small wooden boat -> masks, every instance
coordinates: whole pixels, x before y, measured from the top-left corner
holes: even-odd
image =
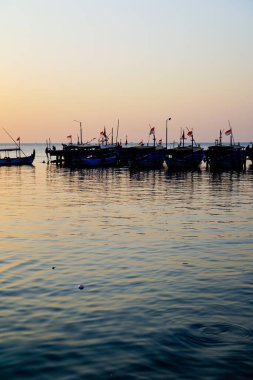
[[[17,138],[18,143],[15,141],[8,131],[4,128],[3,129],[7,135],[11,138],[16,147],[6,148],[8,147],[2,148],[0,150],[0,166],[13,166],[28,165],[32,165],[35,158],[35,151],[34,149],[32,154],[28,156],[25,154],[21,148],[20,143],[20,137]]]
[[[222,130],[220,133],[219,139],[215,140],[215,145],[209,146],[207,150],[206,155],[207,168],[209,168],[212,170],[236,170],[243,169],[246,164],[246,155],[245,148],[239,144],[235,144],[233,137],[232,128],[230,127],[225,133],[225,135],[230,136],[230,144],[225,146],[222,142]]]
[[[32,165],[35,158],[35,151],[34,149],[32,154],[28,156],[24,155],[21,155],[22,151],[20,147],[16,147],[18,148],[6,148],[0,149],[0,166],[9,166],[16,165],[14,166],[27,165]]]
[[[191,145],[186,146],[184,142],[186,138],[184,130],[181,136],[179,145],[176,147],[168,149],[165,156],[165,165],[168,169],[175,170],[193,170],[198,168],[204,158],[204,149],[195,143],[192,130],[187,132],[187,136],[191,137]]]

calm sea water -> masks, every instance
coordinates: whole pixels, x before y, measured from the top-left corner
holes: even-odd
[[[204,166],[197,172],[167,172],[163,170],[132,172],[125,168],[112,168],[101,170],[72,170],[43,163],[45,145],[36,145],[37,156],[33,167],[0,167],[0,204],[1,208],[0,229],[1,246],[0,281],[1,310],[0,315],[0,379],[230,379],[253,379],[253,215],[252,210],[253,170],[249,161],[245,172],[209,173]],[[24,149],[30,153],[33,146],[26,145]],[[85,289],[77,288],[82,283]]]

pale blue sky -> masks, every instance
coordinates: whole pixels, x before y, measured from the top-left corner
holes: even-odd
[[[194,129],[196,139],[200,141],[213,141],[218,135],[219,129],[226,129],[229,119],[233,127],[236,140],[253,140],[252,120],[253,86],[252,72],[253,62],[252,44],[253,40],[253,1],[242,0],[69,0],[0,0],[1,91],[0,114],[1,125],[24,136],[23,140],[44,142],[49,136],[53,140],[62,141],[70,134],[78,134],[78,126],[72,119],[83,120],[86,139],[98,136],[104,125],[109,129],[116,126],[118,117],[120,121],[120,137],[124,140],[126,133],[131,141],[148,138],[149,123],[156,128],[158,138],[165,136],[165,121],[168,116],[172,117],[170,125],[170,140],[177,139],[181,127],[187,126]],[[4,138],[1,131],[0,141]]]

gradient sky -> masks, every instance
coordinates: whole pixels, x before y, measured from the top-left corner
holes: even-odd
[[[155,126],[157,138],[165,138],[166,118],[171,117],[169,124],[169,141],[178,140],[180,129],[184,127],[193,128],[196,140],[200,142],[213,141],[217,138],[220,129],[227,129],[230,120],[236,141],[253,141],[252,120],[253,116],[253,1],[249,0],[0,0],[0,45],[1,49],[0,70],[1,79],[0,96],[0,142],[9,141],[1,127],[5,128],[14,136],[21,136],[22,142],[44,142],[50,137],[53,142],[67,142],[66,136],[72,134],[75,141],[80,128],[74,119],[83,121],[83,141],[98,136],[104,126],[116,134],[117,119],[120,120],[119,137],[124,141],[127,133],[129,141],[148,140],[149,124]]]

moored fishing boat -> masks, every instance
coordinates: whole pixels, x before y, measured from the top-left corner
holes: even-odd
[[[116,147],[114,146],[103,146],[105,147],[100,146],[99,148],[93,150],[88,152],[90,153],[85,155],[87,156],[81,156],[75,159],[72,164],[75,166],[81,167],[94,168],[104,167],[115,166],[118,162],[118,152]]]
[[[0,149],[0,166],[9,166],[32,165],[35,157],[35,151],[34,149],[32,154],[28,156],[26,155],[22,155],[22,150],[19,148],[3,148],[5,149]]]
[[[71,141],[67,144],[62,143],[62,149],[56,149],[55,147],[48,144],[45,151],[48,159],[52,163],[54,163],[66,166],[77,167],[98,167],[113,166],[118,163],[119,151],[119,144],[108,143],[108,138],[105,129],[99,135],[103,137],[96,143],[92,142],[96,139],[94,138],[90,141],[83,143],[81,138],[77,143],[72,143],[72,135],[66,136]]]
[[[147,149],[136,149],[132,151],[132,155],[130,159],[129,157],[128,163],[129,167],[137,169],[159,169],[163,167],[164,158],[165,158],[166,149],[162,146],[156,146],[154,147],[144,147]]]
[[[220,131],[219,139],[216,139],[214,145],[208,147],[206,154],[206,158],[207,168],[210,168],[212,170],[236,170],[243,169],[246,164],[246,155],[245,148],[239,144],[235,144],[232,129],[229,123],[229,129],[225,133],[226,136],[230,136],[230,141],[229,145],[224,145],[222,141],[222,131]]]
[[[34,148],[33,151],[31,155],[26,155],[21,148],[20,141],[20,137],[17,138],[18,143],[16,142],[6,129],[2,128],[11,139],[14,143],[16,147],[5,147],[0,149],[0,166],[15,166],[28,165],[32,165],[35,158],[35,152]]]
[[[188,130],[187,134],[191,139],[191,144],[187,146],[185,144],[186,139],[184,129],[180,137],[180,141],[179,146],[168,149],[165,156],[165,165],[168,169],[175,170],[193,170],[198,168],[204,158],[204,149],[199,145],[197,145],[194,139],[192,130]]]
[[[155,127],[150,128],[149,135],[153,135],[153,146],[144,146],[143,141],[140,142],[138,146],[132,149],[132,154],[128,159],[128,164],[130,168],[139,169],[159,169],[163,167],[166,149],[162,144],[162,140],[159,140],[158,145],[156,142]]]

